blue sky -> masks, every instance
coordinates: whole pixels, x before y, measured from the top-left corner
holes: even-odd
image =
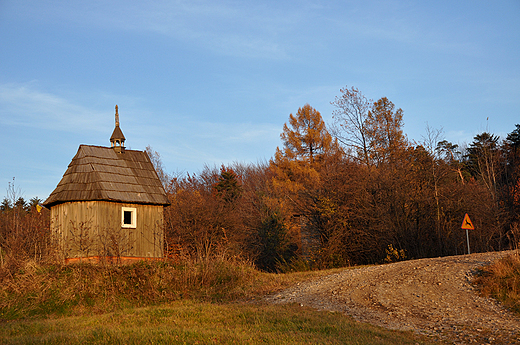
[[[281,144],[280,133],[289,115],[307,103],[320,111],[327,124],[331,120],[333,108],[330,104],[345,86],[355,86],[374,101],[385,96],[404,111],[404,131],[410,140],[421,141],[427,125],[435,129],[443,128],[445,139],[458,144],[470,143],[476,134],[486,131],[505,137],[520,120],[520,1],[207,1],[203,0],[175,1],[22,1],[0,0],[0,187],[0,198],[14,177],[24,197],[47,198],[58,183],[80,144],[110,146],[109,139],[114,127],[114,108],[117,103],[127,148],[141,150],[149,145],[161,155],[166,170],[171,173],[198,173],[204,167],[236,162],[251,163],[268,160]]]

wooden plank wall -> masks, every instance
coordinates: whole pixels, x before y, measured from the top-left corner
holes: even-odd
[[[103,201],[85,201],[83,202],[72,202],[56,205],[51,208],[51,230],[63,251],[64,258],[99,256],[158,258],[163,258],[163,205],[145,205],[109,202]],[[136,208],[137,216],[137,223],[136,228],[121,228],[121,217],[122,207],[131,207]]]

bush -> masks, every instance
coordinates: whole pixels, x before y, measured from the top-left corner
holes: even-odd
[[[484,268],[480,271],[475,283],[479,286],[481,293],[485,296],[490,296],[495,298],[516,313],[520,315],[520,256],[518,252],[517,253],[507,256],[491,265]]]

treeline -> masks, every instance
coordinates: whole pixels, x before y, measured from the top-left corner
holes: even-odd
[[[166,211],[166,236],[170,255],[178,255],[182,252],[202,258],[223,253],[247,257],[263,270],[272,271],[303,268],[321,268],[467,253],[466,233],[460,227],[467,212],[476,228],[469,233],[471,252],[502,250],[515,246],[520,240],[518,225],[520,207],[520,124],[503,140],[487,132],[476,135],[467,148],[445,141],[441,131],[427,128],[424,140],[418,143],[409,141],[403,131],[403,111],[386,98],[371,102],[356,88],[344,88],[332,103],[335,107],[333,122],[327,127],[318,111],[307,104],[290,116],[281,133],[283,145],[269,162],[249,165],[235,164],[218,169],[207,167],[199,174],[173,177],[162,176],[172,205]],[[157,152],[149,151],[155,162],[160,161]]]
[[[477,135],[466,148],[443,140],[442,131],[428,128],[422,142],[411,142],[403,132],[403,112],[385,97],[376,101],[368,100],[357,88],[343,88],[332,103],[335,108],[332,122],[327,126],[318,111],[307,104],[297,111],[282,128],[281,137],[283,144],[268,162],[204,168],[200,173],[172,176],[165,172],[159,154],[148,147],[147,151],[167,192],[171,205],[165,208],[165,249],[168,257],[175,259],[186,257],[204,260],[217,256],[238,257],[248,260],[264,271],[281,271],[333,267],[417,258],[462,254],[467,253],[466,234],[460,227],[467,212],[476,228],[469,233],[472,252],[501,250],[517,246],[520,240],[519,220],[520,212],[520,124],[503,139],[486,132]],[[24,248],[19,251],[38,258],[49,242],[48,225],[48,210],[41,212],[12,196],[5,199],[0,211],[0,249]],[[20,243],[14,240],[20,232],[22,228],[25,234]]]
[[[20,189],[16,187],[15,182],[13,177],[13,182],[8,183],[7,194],[2,201],[0,205],[0,266],[4,265],[5,261],[16,261],[22,259],[31,258],[39,261],[47,257],[51,249],[50,240],[50,211],[42,208],[38,205],[43,201],[38,198],[33,198],[27,201],[23,198]]]

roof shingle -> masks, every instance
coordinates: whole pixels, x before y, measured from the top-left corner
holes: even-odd
[[[48,207],[61,203],[76,201],[92,201],[97,200],[144,204],[168,205],[169,202],[164,189],[147,154],[143,151],[127,150],[123,153],[116,153],[112,148],[86,145],[80,145],[77,153],[72,160],[57,187],[43,204]]]

